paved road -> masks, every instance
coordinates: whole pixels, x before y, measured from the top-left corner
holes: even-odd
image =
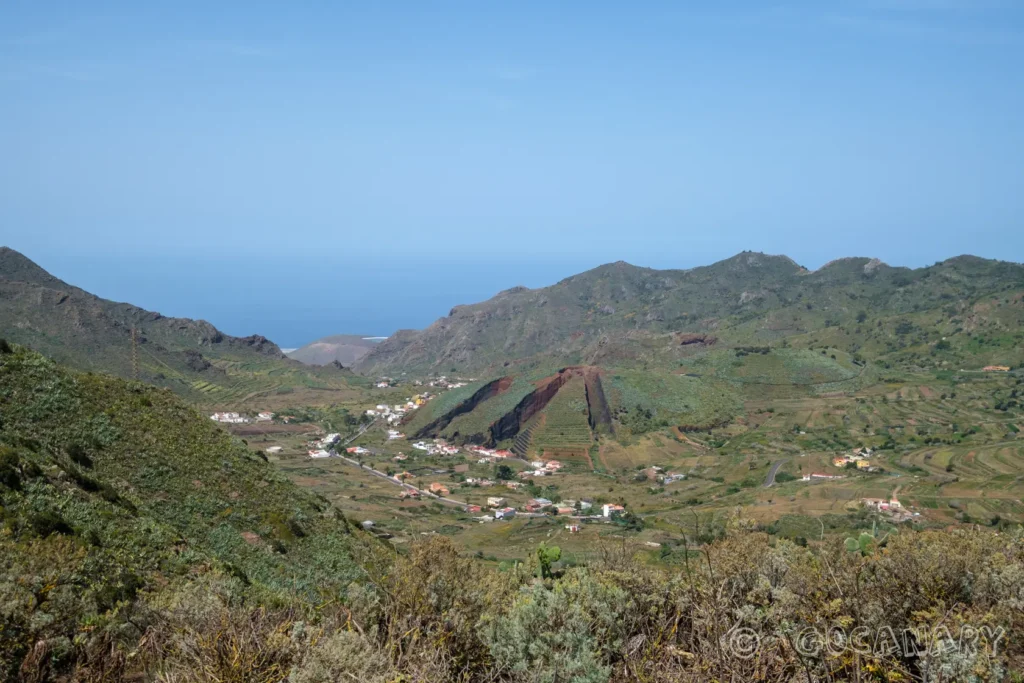
[[[782,465],[785,461],[780,460],[773,463],[766,477],[765,482],[763,486],[766,488],[771,487],[774,483],[777,472]]]
[[[466,502],[438,496],[428,490],[420,489],[410,484],[397,480],[383,472],[374,469],[346,456],[338,455],[340,459],[388,482],[411,491],[418,491],[422,496],[432,498],[448,504],[461,507],[465,507],[470,505]]]

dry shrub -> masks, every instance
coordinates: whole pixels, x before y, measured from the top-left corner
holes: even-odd
[[[374,645],[357,632],[345,631],[338,631],[323,638],[310,648],[300,663],[295,666],[288,678],[289,683],[334,683],[340,681],[358,681],[362,683],[384,683],[395,680],[398,675],[389,658]]]

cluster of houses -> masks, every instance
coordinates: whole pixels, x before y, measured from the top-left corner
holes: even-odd
[[[866,508],[883,513],[890,517],[897,522],[905,521],[915,517],[919,517],[921,513],[909,511],[894,495],[889,499],[864,498],[860,501]]]
[[[448,389],[448,390],[461,388],[466,386],[466,382],[460,381],[449,381],[446,376],[441,376],[431,381],[427,382],[428,386],[444,389]]]
[[[563,516],[576,517],[593,517],[587,513],[594,508],[591,500],[564,500],[557,504],[548,499],[538,497],[528,501],[522,506],[522,511],[532,515],[551,513]],[[486,505],[493,513],[493,519],[510,519],[516,515],[516,509],[508,505],[508,501],[502,496],[492,496],[487,498]],[[601,517],[610,520],[624,513],[625,509],[622,505],[604,504],[601,510]],[[468,505],[466,511],[472,513],[481,512],[480,506],[474,505]]]
[[[521,471],[517,476],[521,479],[528,479],[532,477],[541,477],[551,475],[558,472],[562,467],[561,461],[553,460],[547,461],[534,461],[529,464],[534,469]]]
[[[334,447],[340,439],[340,434],[334,433],[330,433],[321,439],[310,442],[310,450],[308,450],[308,455],[313,458],[326,458],[334,455]]]
[[[237,412],[216,412],[211,416],[211,420],[222,423],[237,424],[250,423],[252,419]],[[274,416],[273,412],[262,411],[256,415],[255,420],[259,422],[265,422],[272,421]]]
[[[413,444],[413,448],[424,451],[429,455],[455,455],[461,451],[458,447],[452,446],[442,439],[436,439],[431,442],[419,441]]]
[[[473,445],[467,445],[467,451],[481,456],[479,463],[495,462],[505,458],[514,458],[515,456],[511,451],[503,449],[492,449],[481,446]]]
[[[655,481],[662,484],[669,484],[686,479],[686,475],[681,473],[666,473],[662,467],[653,465],[641,471],[641,472],[647,479]]]
[[[409,399],[403,404],[393,404],[395,405],[379,404],[374,407],[376,408],[366,410],[365,414],[370,417],[375,418],[383,418],[390,425],[398,424],[410,411],[416,410],[423,405],[426,401],[430,400],[431,396],[420,394]]]
[[[878,468],[870,464],[869,459],[872,455],[872,449],[866,447],[854,449],[851,453],[842,456],[836,457],[833,461],[834,466],[841,468],[846,467],[851,464],[855,465],[857,469],[868,471],[877,471]]]
[[[893,497],[888,500],[872,498],[864,498],[861,502],[867,507],[880,511],[901,510],[903,507],[899,500]]]

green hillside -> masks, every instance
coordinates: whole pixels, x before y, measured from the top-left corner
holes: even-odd
[[[671,366],[711,348],[787,344],[797,348],[827,346],[899,366],[1017,364],[1024,362],[1024,265],[962,255],[921,269],[896,268],[871,258],[840,258],[811,273],[786,257],[746,252],[726,260],[690,270],[652,270],[620,262],[602,266],[541,289],[514,288],[481,303],[453,308],[448,316],[421,331],[402,331],[385,340],[359,362],[358,369],[378,373],[460,371],[497,374],[509,364],[538,363],[616,367]]]
[[[558,546],[575,543],[557,517],[481,525],[507,545],[529,545],[526,561],[501,566],[460,552],[448,537],[432,534],[398,554],[351,525],[321,498],[292,486],[261,458],[164,390],[108,377],[71,372],[27,349],[2,342],[0,357],[0,681],[199,681],[204,683],[471,682],[583,681],[605,683],[641,680],[924,680],[1001,681],[1024,664],[1024,649],[1009,635],[1024,627],[1019,598],[1024,551],[1021,531],[1003,520],[993,529],[922,531],[861,513],[854,536],[833,538],[796,518],[763,528],[737,512],[720,519],[675,503],[606,525],[586,524],[583,532],[598,551],[576,552]],[[661,399],[675,380],[650,385],[652,375],[603,375],[593,367],[575,367],[536,381],[536,407],[555,435],[578,426],[583,409],[595,417],[596,378],[608,386],[609,402]],[[926,656],[890,649],[793,649],[793,634],[834,633],[838,626],[846,633],[951,634],[944,647]],[[995,451],[977,457],[939,453],[912,466],[940,469],[946,460],[966,468],[1005,472],[1015,454]],[[734,633],[755,636],[755,658]],[[701,401],[680,383],[676,399]],[[980,636],[963,648],[962,629]]]
[[[315,368],[287,358],[274,343],[258,335],[242,338],[225,335],[208,322],[163,316],[128,304],[104,300],[56,278],[18,252],[0,246],[0,336],[32,348],[61,363],[86,371],[104,372],[128,378],[134,376],[133,357],[137,360],[139,380],[168,388],[201,404],[235,408],[261,396],[261,405],[279,395],[298,392],[305,396],[326,392],[346,392],[367,382],[332,364]],[[133,350],[132,330],[136,341]]]
[[[229,604],[290,605],[298,612],[333,599],[358,575],[351,551],[368,541],[323,499],[297,488],[263,459],[167,391],[102,375],[72,373],[26,348],[0,343],[0,672],[0,681],[10,677],[45,641],[51,676],[88,665],[91,647],[109,648],[138,637],[138,629],[193,593],[200,584]]]

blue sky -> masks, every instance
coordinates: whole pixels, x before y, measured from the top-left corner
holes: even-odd
[[[837,0],[810,2],[547,3],[7,2],[0,4],[0,242],[20,250],[60,277],[96,293],[174,315],[206,318],[232,334],[262,333],[289,347],[329,333],[387,334],[397,328],[424,326],[456,304],[480,300],[512,285],[540,286],[601,263],[622,259],[651,267],[692,267],[749,249],[788,254],[811,269],[844,254],[877,256],[893,264],[920,266],[963,252],[1022,262],[1024,252],[1024,3],[956,0]]]

